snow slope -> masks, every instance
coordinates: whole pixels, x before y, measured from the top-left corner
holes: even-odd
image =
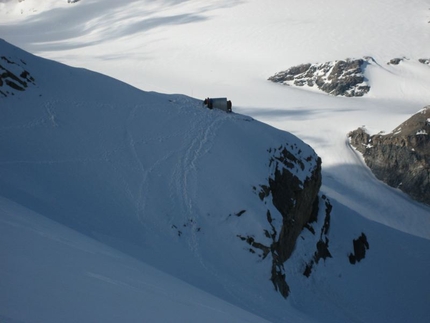
[[[388,322],[427,322],[429,301],[427,269],[429,265],[430,208],[412,201],[406,195],[377,181],[347,142],[346,133],[365,124],[370,132],[389,131],[430,102],[430,67],[416,62],[420,58],[428,58],[430,50],[430,4],[428,0],[363,2],[332,0],[328,2],[283,0],[253,1],[80,1],[74,4],[50,0],[44,1],[0,2],[0,35],[8,41],[34,53],[76,66],[89,68],[125,81],[141,89],[184,94],[202,98],[209,96],[226,96],[233,101],[234,110],[295,134],[313,147],[323,160],[323,191],[333,203],[330,249],[334,257],[319,265],[308,281],[302,274],[305,253],[310,253],[311,238],[305,236],[288,265],[292,294],[287,304],[259,291],[262,297],[252,300],[222,292],[214,286],[222,279],[235,290],[246,288],[258,290],[256,286],[249,287],[245,280],[236,282],[210,268],[220,278],[211,285],[198,283],[200,274],[198,268],[186,279],[186,271],[196,265],[193,261],[181,272],[159,257],[144,255],[155,266],[239,306],[273,321],[281,321],[291,314],[295,320]],[[337,98],[274,84],[265,80],[271,75],[295,64],[372,56],[375,61],[367,67],[365,75],[372,89],[365,98]],[[352,241],[362,233],[366,232],[370,243],[369,256],[353,268],[346,259],[352,248]],[[139,168],[139,160],[144,160],[155,172],[169,157],[161,152],[151,160],[149,156],[135,156],[131,148],[122,161],[127,168]],[[96,152],[85,159],[71,151],[66,158],[57,158],[58,163],[44,156],[39,157],[40,167],[76,161],[89,165],[110,157]],[[149,202],[136,198],[141,187],[137,178],[129,188],[124,184],[118,189],[133,202],[136,215]],[[57,102],[52,100],[46,109],[45,117],[17,123],[20,129],[58,121],[57,115],[50,112]],[[23,187],[40,195],[41,200],[52,201],[53,197],[36,187],[27,187],[27,179],[43,175],[33,171],[18,178]],[[197,177],[190,167],[186,173],[178,167],[172,178],[187,177],[187,183],[193,183]],[[190,202],[197,196],[196,189],[183,198],[179,208],[196,208]],[[91,186],[95,176],[88,174],[88,188],[77,197],[85,200],[86,193],[97,191],[98,187]],[[200,126],[188,125],[203,133],[209,126],[219,126],[202,117]],[[174,96],[177,105],[187,107],[196,103],[188,98]],[[386,64],[391,58],[404,56],[408,58],[396,66]],[[116,136],[112,135],[107,141],[103,136],[93,142],[105,142],[104,150]],[[180,191],[178,182],[170,180],[170,191]],[[86,106],[74,97],[67,102],[74,106]],[[37,153],[35,148],[26,145],[28,157]],[[128,183],[130,178],[118,175],[117,183]],[[124,145],[130,138],[123,132],[123,140],[116,143]],[[80,125],[80,130],[86,132],[92,125]],[[130,116],[130,129],[139,129],[139,124],[132,124]],[[107,103],[115,96],[104,93]],[[76,174],[71,163],[69,177]],[[200,142],[210,141],[210,137],[202,136]],[[154,99],[158,108],[165,105]],[[110,200],[109,209],[118,202]],[[162,250],[159,239],[154,245]],[[178,155],[187,155],[186,147]],[[156,140],[166,140],[162,133]],[[104,197],[93,203],[98,206]],[[184,243],[185,250],[193,243]],[[134,248],[123,246],[130,253]],[[53,189],[61,183],[52,182]],[[100,96],[94,94],[94,103]],[[196,139],[195,148],[201,147]],[[23,165],[29,160],[21,159]]]
[[[293,133],[311,145],[323,159],[325,179],[338,179],[360,200],[367,199],[371,205],[366,211],[355,209],[369,218],[397,229],[424,237],[430,237],[430,221],[427,210],[423,213],[420,209],[395,197],[386,199],[386,188],[366,175],[361,162],[351,152],[345,141],[346,133],[365,124],[370,132],[389,131],[430,102],[430,83],[429,66],[416,62],[420,58],[427,58],[430,48],[430,4],[428,0],[390,1],[380,0],[364,5],[359,1],[347,1],[333,0],[328,3],[272,0],[262,3],[258,1],[112,1],[82,1],[72,4],[52,0],[43,2],[26,0],[19,3],[12,1],[0,6],[0,34],[7,40],[32,52],[76,66],[82,66],[117,78],[142,89],[185,94],[200,98],[222,96],[231,99],[236,110],[279,128]],[[367,97],[359,99],[334,98],[272,84],[266,80],[269,76],[290,66],[310,62],[318,62],[370,55],[374,60],[365,70],[371,90]],[[394,57],[408,58],[396,66],[386,64]],[[333,190],[327,181],[327,192]],[[341,197],[345,201],[349,200],[349,195]],[[409,209],[407,217],[401,216]]]
[[[5,323],[14,322],[172,322],[179,320],[190,322],[228,322],[266,322],[262,318],[255,316],[229,304],[224,301],[193,287],[146,264],[108,247],[8,200],[0,198],[0,253],[3,260],[0,268],[2,279],[0,284],[1,292],[0,320]]]
[[[294,136],[239,114],[228,114],[222,111],[203,108],[202,102],[185,96],[144,92],[110,78],[82,69],[75,69],[35,57],[1,41],[2,65],[7,69],[26,69],[35,80],[27,89],[2,98],[0,125],[2,154],[0,161],[1,196],[91,238],[110,246],[246,310],[271,319],[297,315],[285,310],[272,314],[271,303],[280,305],[284,302],[270,282],[271,256],[262,261],[239,236],[251,235],[259,242],[270,245],[271,239],[263,233],[271,228],[265,217],[269,209],[273,215],[273,224],[279,233],[283,218],[273,206],[260,200],[256,187],[267,183],[271,170],[269,149],[285,145],[298,147],[292,154],[303,161],[303,170],[298,165],[293,170],[303,181],[316,166],[316,155],[312,149]],[[22,290],[18,290],[14,307],[19,307]],[[4,253],[10,257],[15,254],[6,243]],[[46,290],[61,294],[53,282]],[[31,317],[36,306],[30,309],[26,317]],[[234,215],[244,210],[246,215]]]

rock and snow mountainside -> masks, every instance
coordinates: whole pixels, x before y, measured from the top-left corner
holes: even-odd
[[[291,67],[268,78],[271,82],[279,83],[289,86],[295,86],[310,89],[316,88],[321,91],[335,96],[356,97],[361,97],[367,94],[371,89],[370,83],[373,81],[366,71],[367,67],[370,66],[382,73],[385,68],[373,58],[367,56],[359,59],[351,59],[339,60],[313,64],[309,63]],[[411,61],[411,59],[404,58],[394,58],[385,64],[395,66],[404,61]],[[412,62],[417,62],[428,65],[430,61],[429,59],[422,58],[417,60],[412,60]],[[390,82],[394,80],[389,77]]]
[[[415,199],[430,205],[430,107],[428,106],[418,112],[406,121],[397,127],[390,134],[377,134],[372,136],[366,132],[366,128],[359,128],[349,133],[349,137],[352,145],[363,154],[366,163],[377,177],[391,186],[398,188],[405,192]]]
[[[310,63],[292,67],[284,71],[278,73],[268,79],[273,82],[287,85],[304,86],[312,87],[315,85],[321,91],[337,96],[344,96],[349,97],[358,96],[362,96],[367,93],[370,89],[365,80],[363,73],[366,65],[372,58],[364,59],[349,59],[323,63],[311,64]]]
[[[0,159],[0,194],[6,198],[88,236],[155,265],[199,286],[204,285],[223,293],[244,297],[253,290],[228,290],[239,281],[248,279],[268,290],[278,289],[285,297],[290,293],[283,265],[293,251],[295,242],[303,228],[318,210],[318,193],[321,182],[321,161],[312,149],[296,137],[242,115],[203,108],[201,101],[178,95],[166,95],[143,92],[121,82],[84,70],[71,68],[33,56],[1,40],[1,69],[0,142],[2,153]],[[219,281],[219,272],[230,272],[231,281]],[[30,85],[23,84],[23,78],[31,80]]]
[[[1,55],[0,60],[0,96],[6,97],[9,95],[14,95],[20,91],[24,91],[28,87],[29,83],[34,85],[34,79],[25,69],[25,62],[21,61],[15,62],[10,61],[7,57]]]
[[[0,101],[0,133],[0,256],[0,311],[0,322],[157,322],[161,321],[214,322],[351,322],[429,323],[430,207],[379,181],[348,142],[345,134],[363,124],[373,133],[392,129],[430,102],[429,54],[430,16],[428,0],[378,0],[370,2],[337,0],[312,3],[292,0],[242,1],[220,0],[192,1],[83,0],[72,4],[65,0],[0,0],[0,37],[36,55],[105,74],[144,90],[200,97],[230,97],[235,111],[294,134],[308,142],[323,160],[318,214],[302,230],[288,261],[281,263],[293,247],[279,249],[276,243],[302,225],[293,217],[302,206],[278,198],[277,178],[287,178],[290,163],[301,179],[302,164],[289,160],[307,155],[295,137],[273,130],[245,116],[204,110],[196,100],[183,96],[138,92],[130,87],[83,70],[68,69],[8,50],[0,55],[0,64],[18,79],[6,75]],[[267,81],[267,77],[285,68],[308,62],[327,62],[346,57],[370,57],[363,74],[370,91],[360,98],[337,97],[320,92],[316,86],[283,86]],[[23,58],[10,65],[1,56]],[[284,294],[290,293],[285,300],[271,282]]]

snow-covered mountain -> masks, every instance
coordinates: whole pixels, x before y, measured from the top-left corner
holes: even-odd
[[[287,85],[306,86],[312,88],[315,84],[318,89],[330,94],[350,97],[353,96],[362,96],[368,92],[371,88],[365,83],[363,74],[367,62],[362,59],[358,59],[352,60],[349,59],[332,62],[328,62],[321,64],[303,64],[298,66],[292,67],[285,71],[280,72],[269,78],[270,81]]]
[[[288,296],[288,287],[282,265],[291,252],[298,234],[313,214],[321,181],[320,161],[312,149],[294,136],[239,114],[204,108],[201,101],[181,96],[143,92],[118,81],[84,70],[77,70],[34,57],[2,41],[0,45],[1,53],[2,133],[1,196],[101,242],[142,260],[213,294],[235,303],[235,299],[249,304],[256,295],[255,286],[244,283],[252,281],[263,294],[282,287],[284,296]]]
[[[393,129],[430,102],[430,67],[418,61],[430,58],[430,5],[427,0],[400,1],[375,1],[364,6],[361,1],[299,2],[291,0],[245,1],[80,1],[72,4],[65,1],[0,1],[0,36],[10,43],[47,58],[110,75],[143,90],[185,94],[192,97],[145,92],[86,70],[73,69],[34,57],[2,42],[1,64],[27,85],[1,74],[25,91],[10,86],[0,94],[1,255],[8,261],[1,263],[0,318],[5,322],[114,321],[202,321],[202,317],[216,321],[329,322],[427,322],[429,307],[430,208],[411,200],[408,196],[379,182],[365,166],[361,157],[349,146],[346,134],[363,124],[372,133]],[[295,249],[282,271],[291,293],[285,301],[270,281],[274,255],[269,251],[263,260],[274,231],[280,235],[280,215],[268,194],[269,178],[274,175],[271,160],[279,160],[287,142],[295,158],[306,161],[293,167],[302,180],[315,165],[314,152],[302,140],[311,145],[322,159],[322,178],[318,217],[299,235]],[[361,98],[342,98],[274,84],[266,80],[270,75],[289,67],[312,62],[330,62],[344,57],[373,57],[363,76],[371,91]],[[200,100],[208,96],[226,96],[233,101],[234,114],[205,110]],[[404,58],[396,65],[387,62],[396,57]],[[262,124],[259,120],[289,132],[283,132]]]

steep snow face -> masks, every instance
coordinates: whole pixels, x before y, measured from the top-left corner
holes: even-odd
[[[250,314],[226,302],[160,271],[144,263],[123,254],[23,207],[0,197],[0,251],[3,261],[0,267],[2,277],[1,286],[0,321],[5,322],[139,322],[174,322],[179,317],[188,322],[266,322],[263,318]]]
[[[73,69],[29,55],[3,41],[0,48],[9,65],[23,64],[33,77],[34,84],[27,89],[1,99],[1,140],[2,154],[0,161],[1,195],[97,240],[119,249],[195,285],[235,303],[244,302],[251,311],[254,306],[264,308],[277,297],[270,280],[272,254],[261,256],[239,237],[249,236],[270,248],[273,239],[264,233],[274,228],[280,233],[284,220],[269,197],[262,202],[257,189],[266,184],[277,166],[271,162],[272,150],[288,147],[288,170],[297,182],[299,192],[315,171],[320,171],[318,157],[310,147],[293,135],[268,126],[243,115],[204,108],[201,101],[178,95],[166,95],[143,92],[123,83],[85,70]],[[268,296],[256,305],[253,300],[260,292]],[[266,214],[270,210],[273,222],[268,223]],[[313,191],[314,197],[307,204],[312,205],[317,192]]]

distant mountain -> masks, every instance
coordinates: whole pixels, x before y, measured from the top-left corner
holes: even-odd
[[[371,58],[365,59],[350,59],[314,64],[304,64],[292,67],[284,71],[279,72],[269,78],[270,81],[287,85],[315,87],[322,91],[335,96],[347,96],[345,97],[362,96],[368,92],[371,88],[367,84],[363,75],[367,60],[371,60]]]
[[[349,137],[353,146],[362,153],[366,163],[377,177],[391,186],[398,188],[407,193],[416,200],[426,203],[430,205],[430,179],[429,175],[430,169],[430,106],[427,106],[397,127],[389,134],[380,133],[375,135],[371,135],[366,132],[365,128],[360,128],[349,133]]]
[[[334,96],[357,97],[361,97],[367,94],[371,89],[369,77],[366,72],[369,65],[374,67],[381,72],[384,71],[384,67],[373,58],[368,56],[358,59],[349,59],[330,61],[323,63],[308,63],[294,66],[279,72],[267,79],[270,81],[289,86],[293,86],[311,89],[316,89]],[[430,60],[424,58],[416,60],[403,57],[404,58],[394,58],[385,64],[394,66],[398,65],[403,61],[410,61],[417,62],[428,65]]]

